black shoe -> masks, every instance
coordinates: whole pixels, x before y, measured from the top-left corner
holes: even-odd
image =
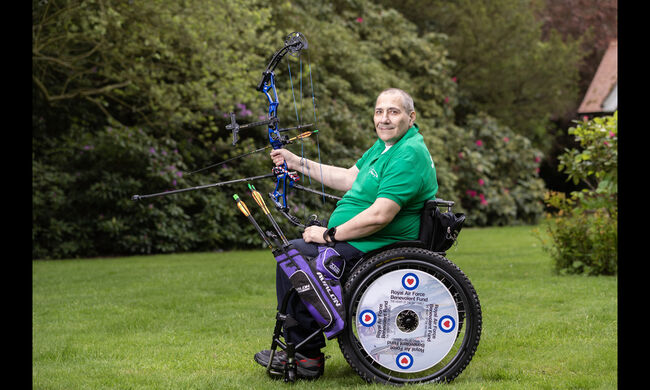
[[[300,353],[296,352],[295,356],[297,367],[297,374],[298,378],[309,379],[316,379],[322,375],[324,370],[325,357],[321,352],[316,358],[309,358]],[[282,374],[288,359],[285,351],[281,350],[277,350],[274,355],[271,368],[277,374]],[[264,350],[254,355],[254,360],[262,366],[267,367],[270,358],[271,352],[270,350]]]

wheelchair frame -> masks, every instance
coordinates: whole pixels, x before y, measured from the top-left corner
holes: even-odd
[[[276,315],[276,322],[272,337],[270,358],[266,369],[269,376],[276,377],[281,376],[285,382],[294,382],[297,377],[297,366],[295,353],[303,345],[323,332],[323,328],[318,329],[298,344],[293,343],[288,337],[283,335],[283,329],[299,325],[287,312],[287,305],[291,298],[298,292],[292,287],[284,296]],[[433,207],[447,207],[447,211],[451,211],[454,202],[440,199],[426,201],[421,216],[421,225],[419,240],[401,241],[393,243],[365,254],[357,260],[354,266],[347,269],[341,279],[342,286],[350,275],[354,274],[368,260],[392,249],[401,248],[415,248],[426,249],[431,247],[433,235],[429,230],[428,235],[423,232],[422,224],[427,222],[426,218],[432,219],[431,211]],[[287,355],[287,363],[281,373],[272,369],[273,358],[278,347],[285,351]],[[444,257],[446,252],[427,251],[436,255]],[[478,308],[479,332],[478,336],[480,339],[480,304]],[[347,322],[346,329],[351,325]],[[347,308],[350,302],[345,302]],[[477,339],[475,348],[479,344]],[[445,378],[448,382],[452,379]],[[454,377],[460,373],[459,371]]]

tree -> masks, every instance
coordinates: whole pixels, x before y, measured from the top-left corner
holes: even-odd
[[[449,38],[446,44],[450,59],[456,63],[452,71],[459,85],[459,104],[455,111],[461,124],[466,115],[483,111],[496,118],[517,133],[526,136],[538,147],[548,148],[549,142],[546,136],[550,116],[561,114],[577,100],[578,65],[583,57],[579,39],[568,37],[564,40],[554,29],[548,29],[543,36],[542,23],[535,17],[540,4],[534,1],[506,0],[472,0],[440,1],[433,0],[426,3],[417,2],[419,30],[423,32],[434,31],[446,34]],[[412,1],[397,5],[402,12],[413,13]]]
[[[580,103],[580,99],[587,90],[603,56],[609,45],[610,41],[617,38],[617,32],[618,0],[544,0],[545,7],[538,9],[538,17],[542,23],[543,38],[545,38],[553,31],[557,31],[565,39],[569,38],[575,39],[581,37],[582,47],[585,54],[584,59],[580,66],[579,99],[570,110],[572,114]]]
[[[72,0],[36,1],[32,5],[32,77],[36,102],[43,116],[62,111],[66,117],[87,117],[89,112],[102,112],[105,124],[108,120],[126,125],[145,124],[159,134],[168,134],[173,127],[213,127],[214,102],[218,101],[225,108],[232,109],[236,104],[253,101],[253,90],[240,90],[239,85],[252,77],[252,71],[264,58],[261,53],[269,52],[268,36],[262,32],[269,22],[269,11],[254,0],[226,1],[222,0],[173,2],[159,0],[130,2],[102,0]]]

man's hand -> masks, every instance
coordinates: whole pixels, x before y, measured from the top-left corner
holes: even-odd
[[[324,234],[327,229],[326,227],[322,227],[313,225],[315,226],[310,226],[306,227],[302,235],[304,241],[308,243],[311,242],[321,244],[325,244],[326,242],[323,237]]]
[[[281,166],[285,160],[289,169],[293,170],[297,169],[297,166],[300,162],[300,158],[288,150],[286,149],[275,149],[270,152],[272,162],[277,166]]]

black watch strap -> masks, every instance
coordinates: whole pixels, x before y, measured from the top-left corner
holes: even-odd
[[[334,237],[336,233],[336,227],[331,227],[325,231],[323,235],[323,239],[327,242],[329,242],[333,243],[337,241],[336,240]],[[327,237],[329,237],[329,241],[328,241]]]

